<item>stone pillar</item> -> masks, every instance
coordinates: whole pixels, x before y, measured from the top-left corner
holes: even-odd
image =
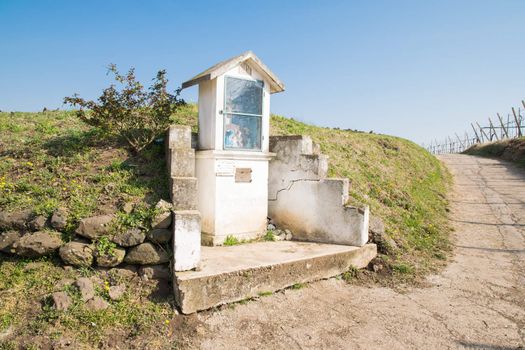
[[[196,210],[175,210],[173,213],[173,217],[174,223],[173,228],[174,232],[173,237],[174,271],[185,271],[197,268],[200,261],[201,235],[201,220],[200,213]]]
[[[170,177],[170,196],[174,207],[173,216],[173,239],[174,271],[183,271],[190,270],[197,267],[200,261],[201,233],[201,217],[199,211],[196,210],[197,204],[197,180],[195,176],[195,151],[192,146],[191,128],[188,126],[174,125],[169,128],[167,138],[167,164]]]

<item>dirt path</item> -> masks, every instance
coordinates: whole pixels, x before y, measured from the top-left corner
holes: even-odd
[[[525,171],[502,162],[469,156],[451,155],[442,157],[455,176],[455,188],[452,197],[452,217],[455,228],[455,258],[440,275],[429,277],[430,288],[414,289],[402,295],[386,288],[370,288],[350,286],[339,280],[332,279],[311,284],[306,288],[287,291],[230,309],[196,315],[203,324],[199,329],[200,347],[206,349],[454,349],[525,349]]]

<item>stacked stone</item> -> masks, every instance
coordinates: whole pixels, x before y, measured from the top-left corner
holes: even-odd
[[[94,265],[106,268],[115,267],[122,264],[145,265],[160,271],[170,259],[169,250],[163,247],[172,240],[172,204],[161,199],[156,205],[156,214],[152,219],[152,229],[146,232],[138,228],[131,228],[124,231],[115,233],[112,229],[112,224],[115,218],[112,214],[88,217],[80,220],[72,240],[68,242],[62,241],[63,233],[71,231],[67,210],[62,208],[57,209],[51,216],[38,215],[29,210],[10,212],[0,212],[0,252],[13,254],[25,257],[39,257],[57,253],[66,265],[81,267],[88,267]],[[113,242],[115,246],[102,251],[96,247],[102,236]],[[129,211],[133,210],[132,205]]]
[[[173,239],[174,271],[184,271],[193,269],[197,267],[200,261],[201,227],[201,219],[200,214],[197,210],[197,180],[195,176],[195,151],[192,147],[192,141],[191,128],[188,126],[174,125],[168,130],[167,145],[167,164],[170,177],[170,193],[174,209],[173,214]]]
[[[106,268],[115,267],[122,264],[144,265],[151,267],[153,272],[146,274],[154,277],[159,274],[164,275],[165,266],[161,265],[169,262],[171,257],[165,247],[173,238],[174,266],[175,271],[189,270],[197,267],[200,261],[201,219],[197,208],[197,180],[195,176],[195,152],[192,146],[191,128],[183,126],[172,126],[168,133],[167,154],[171,188],[170,193],[173,204],[162,200],[156,204],[156,216],[152,218],[152,229],[146,232],[139,228],[132,228],[116,234],[112,228],[115,218],[115,214],[99,215],[81,219],[77,228],[72,227],[66,209],[59,208],[50,216],[39,215],[30,210],[23,210],[12,212],[0,212],[0,252],[19,255],[25,257],[39,257],[58,253],[66,265],[89,267],[95,265]],[[117,245],[104,251],[96,248],[102,238],[110,240]],[[133,210],[133,203],[125,203],[122,210],[130,214]],[[64,232],[69,234],[74,230],[75,234],[70,242],[63,241]]]

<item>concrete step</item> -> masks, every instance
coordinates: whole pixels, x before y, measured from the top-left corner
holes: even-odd
[[[376,244],[367,244],[362,247],[290,241],[279,241],[277,242],[263,242],[243,244],[235,246],[209,247],[203,246],[201,252],[201,265],[198,271],[175,272],[174,287],[176,300],[183,313],[187,314],[221,305],[255,297],[262,293],[273,292],[280,290],[298,283],[303,283],[333,277],[346,271],[352,266],[359,268],[365,267],[377,254]]]

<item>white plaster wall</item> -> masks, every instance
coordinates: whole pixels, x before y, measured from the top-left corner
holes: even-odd
[[[260,152],[228,151],[197,151],[196,156],[196,174],[199,184],[199,191],[197,208],[201,212],[202,222],[203,243],[207,245],[220,245],[229,234],[241,240],[255,238],[265,233],[266,229],[266,221],[268,210],[268,161],[271,155]],[[235,182],[235,168],[252,168],[251,177],[253,181],[249,183],[241,182]],[[216,174],[217,164],[225,161],[233,163],[233,173],[229,176],[220,176]]]
[[[290,137],[273,137],[271,141],[271,151],[276,152],[276,157],[270,161],[269,170],[269,197],[268,208],[269,216],[278,227],[287,228],[293,232],[295,239],[299,240],[360,246],[364,245],[368,239],[369,207],[360,208],[344,206],[348,199],[349,179],[325,179],[327,167],[327,158],[322,155],[313,154],[312,140],[305,136],[292,136]]]
[[[268,152],[269,146],[269,128],[270,106],[270,84],[259,71],[257,67],[248,61],[247,63],[252,69],[251,76],[240,66],[235,67],[215,79],[200,83],[199,88],[199,150],[206,150],[212,149],[219,150],[223,150],[223,123],[224,123],[222,111],[224,107],[224,88],[225,76],[229,76],[252,80],[264,80],[262,115],[262,152]]]
[[[293,232],[294,239],[315,242],[362,246],[368,241],[368,231],[369,211],[368,207],[361,209],[344,205],[344,191],[348,189],[348,179],[325,179],[321,180],[297,181],[287,190],[281,191],[275,201],[269,201],[269,215],[279,227],[288,228]]]
[[[207,233],[212,233],[215,231],[216,187],[215,164],[215,159],[208,157],[202,157],[202,152],[196,152],[196,176],[198,180],[197,208],[201,214],[201,231]]]
[[[217,89],[216,80],[204,81],[199,84],[198,111],[199,115],[198,123],[199,127],[198,148],[202,150],[214,149],[215,145],[215,131],[218,113],[216,101]]]
[[[215,234],[221,241],[228,235],[232,235],[240,239],[251,239],[259,236],[266,231],[268,203],[267,185],[268,177],[268,160],[234,160],[236,168],[252,168],[252,183],[236,183],[234,177],[227,177],[225,176],[217,177],[216,227]]]
[[[277,193],[287,188],[294,182],[300,180],[309,180],[307,179],[317,180],[325,178],[328,170],[328,158],[323,155],[313,155],[313,142],[309,136],[287,136],[283,137],[277,136],[273,136],[271,145],[272,151],[278,156],[271,161],[271,173],[275,175],[269,177],[268,191],[270,199],[276,199]],[[287,141],[279,142],[280,139]]]

